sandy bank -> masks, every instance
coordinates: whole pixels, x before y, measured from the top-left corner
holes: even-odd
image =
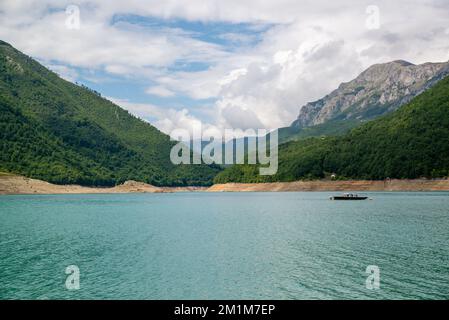
[[[433,180],[418,179],[416,180],[401,180],[379,181],[366,181],[362,180],[352,181],[302,181],[288,182],[266,183],[251,183],[247,184],[237,183],[220,184],[214,185],[207,190],[211,192],[260,192],[275,191],[279,192],[300,191],[449,191],[449,179]]]
[[[31,179],[20,176],[0,173],[0,194],[79,194],[102,193],[164,193],[203,190],[207,188],[195,187],[158,187],[143,183],[134,181],[128,181],[121,185],[110,188],[103,188],[85,187],[77,185],[57,185],[35,179]]]
[[[416,180],[365,181],[364,180],[348,181],[302,181],[270,183],[251,183],[245,184],[239,183],[217,184],[208,188],[204,187],[158,187],[143,183],[134,181],[128,181],[121,185],[110,188],[101,188],[85,187],[77,185],[56,185],[44,181],[8,174],[0,173],[0,194],[87,194],[91,193],[95,194],[102,193],[164,193],[194,191],[221,192],[281,192],[304,191],[449,191],[449,179],[433,180],[420,179]]]

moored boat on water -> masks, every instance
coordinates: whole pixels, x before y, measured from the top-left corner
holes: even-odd
[[[360,196],[357,194],[350,193],[346,193],[340,196],[334,196],[330,197],[330,200],[365,200],[369,198],[366,196]]]

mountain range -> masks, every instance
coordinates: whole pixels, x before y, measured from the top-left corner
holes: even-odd
[[[281,144],[279,150],[279,170],[275,176],[259,176],[258,165],[235,165],[224,168],[217,165],[173,165],[170,161],[170,151],[175,142],[150,124],[134,116],[89,88],[68,82],[5,42],[0,41],[0,171],[14,173],[59,184],[77,184],[91,186],[113,186],[128,180],[134,180],[162,186],[209,185],[213,183],[287,181],[324,178],[334,176],[338,179],[436,178],[449,176],[449,63],[426,63],[418,66],[401,60],[372,66],[351,81],[343,84],[328,95],[301,108],[298,117],[290,127],[280,129]]]
[[[150,124],[134,116],[90,89],[66,81],[31,58],[23,54],[5,42],[0,42],[0,171],[5,171],[60,184],[75,184],[101,186],[112,186],[128,180],[140,181],[160,186],[209,185],[220,168],[214,165],[173,165],[170,161],[170,151],[175,142]]]
[[[430,88],[414,98],[408,103],[396,110],[359,126],[340,136],[314,137],[285,143],[279,146],[279,169],[276,175],[270,176],[260,176],[257,165],[236,165],[227,168],[215,177],[214,183],[239,182],[257,182],[290,181],[305,179],[317,179],[334,177],[338,179],[358,179],[379,180],[391,178],[404,179],[423,178],[440,178],[449,176],[449,77],[445,77]]]
[[[434,85],[449,74],[449,62],[441,63],[426,63],[417,65],[401,60],[375,65],[368,68],[352,81],[342,84],[335,90],[319,100],[308,103],[301,108],[297,118],[290,127],[282,128],[280,133],[281,139],[285,141],[312,136],[341,134],[365,122],[394,111]]]

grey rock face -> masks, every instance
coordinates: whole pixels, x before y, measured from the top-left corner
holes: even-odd
[[[349,119],[368,120],[395,110],[439,81],[449,74],[449,63],[428,63],[416,65],[401,60],[388,63],[373,65],[363,72],[355,79],[347,83],[343,83],[334,91],[320,100],[308,103],[301,108],[297,120],[293,122],[292,127],[306,127],[321,124],[333,120],[345,120]]]

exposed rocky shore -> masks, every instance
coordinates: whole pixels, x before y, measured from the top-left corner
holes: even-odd
[[[266,183],[254,183],[244,184],[238,183],[216,184],[211,187],[206,191],[215,192],[267,192],[312,191],[449,191],[449,179],[433,180],[418,179],[416,180],[399,180],[377,181],[358,180],[348,181],[331,181],[323,180],[286,182]]]
[[[56,194],[123,193],[159,193],[182,192],[198,191],[217,192],[282,192],[305,191],[449,191],[449,179],[429,180],[424,179],[408,180],[370,181],[363,180],[349,181],[329,181],[325,180],[313,181],[278,182],[274,183],[250,183],[246,184],[240,183],[216,184],[208,188],[204,187],[158,187],[143,183],[134,181],[128,181],[121,185],[109,188],[104,188],[86,187],[75,185],[57,185],[35,179],[31,179],[20,176],[8,174],[0,174],[0,194]]]
[[[76,185],[56,185],[41,180],[33,179],[15,175],[5,174],[0,174],[0,194],[67,194],[122,193],[164,193],[175,192],[206,190],[206,188],[200,187],[159,187],[135,181],[128,181],[121,185],[107,188],[93,187],[87,187]]]

